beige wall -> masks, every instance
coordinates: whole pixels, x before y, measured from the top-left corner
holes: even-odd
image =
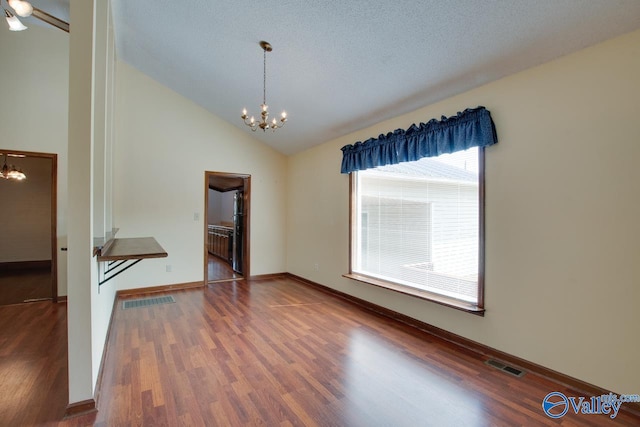
[[[69,37],[67,33],[55,28],[33,25],[25,32],[10,32],[4,25],[0,31],[0,73],[3,83],[0,99],[0,148],[5,149],[57,154],[57,234],[58,248],[67,246],[67,170]],[[58,295],[67,295],[66,252],[58,251]],[[0,230],[4,234],[7,230],[6,225],[3,221]],[[0,191],[0,204],[6,201]],[[50,253],[42,259],[50,259]],[[17,158],[14,163],[20,164]]]
[[[636,393],[640,384],[640,370],[634,368],[640,359],[640,343],[636,336],[640,322],[640,245],[640,200],[640,170],[637,166],[640,156],[638,108],[640,97],[640,30],[584,50],[324,144],[289,158],[288,173],[287,271],[394,310],[465,337],[619,393]],[[483,318],[341,278],[348,270],[348,176],[339,174],[342,146],[418,122],[445,115],[483,104],[493,115],[500,143],[486,150],[486,314]]]
[[[117,76],[116,140],[114,151],[114,226],[120,229],[118,237],[154,236],[168,253],[168,258],[146,260],[118,277],[118,287],[122,289],[200,281],[204,280],[205,220],[205,171],[216,171],[251,175],[251,258],[250,275],[257,275],[284,271],[285,191],[286,157],[253,138],[250,132],[241,130],[220,119],[128,65],[118,61]],[[166,271],[166,265],[171,265],[171,272]]]

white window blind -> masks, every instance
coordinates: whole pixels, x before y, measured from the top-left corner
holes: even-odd
[[[464,151],[356,172],[355,203],[352,254],[352,271],[361,274],[472,303],[478,303],[479,241],[480,198],[479,191],[479,155],[477,147]]]

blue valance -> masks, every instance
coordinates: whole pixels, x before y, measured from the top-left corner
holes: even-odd
[[[447,118],[443,116],[441,120],[432,119],[426,123],[414,124],[407,130],[400,129],[365,141],[342,147],[343,155],[341,173],[348,173],[386,165],[418,160],[424,157],[431,157],[463,150],[473,147],[483,147],[497,143],[497,137],[494,124],[491,118],[490,112],[480,105],[474,109],[467,109],[454,116]]]

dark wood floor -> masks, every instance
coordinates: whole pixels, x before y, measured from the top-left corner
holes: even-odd
[[[241,278],[242,276],[234,271],[230,264],[219,258],[209,253],[208,258],[208,282],[235,279]]]
[[[614,420],[598,415],[567,415],[559,420],[550,419],[542,412],[541,401],[551,390],[577,395],[570,390],[531,374],[516,378],[488,366],[475,354],[412,328],[361,309],[349,303],[288,279],[280,280],[225,282],[199,289],[175,292],[176,303],[143,308],[123,310],[118,304],[108,349],[98,414],[74,420],[75,425],[93,424],[101,426],[156,425],[256,426],[388,426],[639,425],[640,420],[621,414]]]
[[[35,303],[0,306],[0,426],[28,426],[55,425],[64,415],[68,399],[67,338],[66,303],[56,304],[50,302]]]
[[[50,299],[52,295],[51,271],[48,267],[43,269],[17,270],[0,271],[0,305],[5,305],[21,303],[32,300]]]
[[[119,426],[256,426],[513,426],[558,425],[573,426],[640,425],[640,420],[621,413],[614,421],[602,415],[575,415],[571,413],[556,421],[543,414],[540,401],[551,391],[580,395],[559,385],[529,373],[520,379],[487,366],[478,355],[402,324],[361,309],[352,304],[286,278],[275,280],[222,282],[203,288],[172,292],[177,303],[123,310],[120,303],[116,307],[106,356],[97,413],[57,422],[64,411],[66,395],[66,326],[64,305],[40,303],[0,308],[0,425]]]

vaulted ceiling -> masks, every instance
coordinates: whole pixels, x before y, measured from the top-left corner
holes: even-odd
[[[240,120],[242,107],[258,116],[263,90],[263,52],[258,43],[263,39],[273,44],[273,51],[267,55],[267,99],[272,115],[286,109],[289,120],[284,128],[275,132],[259,130],[252,135],[285,154],[290,154],[426,105],[627,32],[640,28],[640,1],[636,0],[438,0],[332,0],[309,2],[291,0],[226,2],[207,0],[112,0],[117,57],[246,132],[252,133]],[[34,0],[33,4],[53,14],[63,14],[69,0]]]

